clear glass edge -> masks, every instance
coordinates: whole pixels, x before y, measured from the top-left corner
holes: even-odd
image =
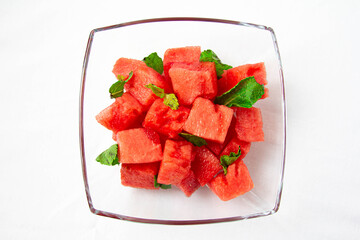
[[[284,172],[286,153],[286,134],[287,118],[286,109],[285,88],[282,64],[277,40],[273,29],[267,26],[244,22],[228,20],[208,18],[176,17],[172,18],[159,18],[139,20],[94,29],[90,32],[87,44],[82,68],[82,72],[80,90],[79,113],[79,137],[81,160],[83,177],[86,195],[90,211],[95,214],[101,216],[109,217],[117,219],[143,223],[163,224],[174,225],[182,225],[201,224],[226,222],[249,219],[271,215],[275,213],[279,210],[283,187]],[[238,25],[246,27],[251,27],[263,30],[270,31],[272,37],[275,50],[279,63],[279,74],[281,83],[283,114],[283,154],[281,178],[278,189],[278,193],[274,208],[272,210],[259,213],[242,216],[212,219],[190,220],[164,220],[140,218],[117,214],[95,209],[92,202],[87,176],[84,141],[83,116],[83,107],[86,76],[86,72],[93,39],[96,32],[104,31],[122,27],[145,23],[163,22],[165,21],[192,21],[211,22],[229,24]]]

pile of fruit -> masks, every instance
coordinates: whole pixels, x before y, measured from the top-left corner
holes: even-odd
[[[109,89],[110,97],[115,99],[113,103],[98,114],[95,119],[102,125],[113,132],[113,139],[117,142],[98,156],[96,160],[102,164],[111,165],[121,164],[121,183],[125,186],[149,189],[167,189],[173,186],[180,188],[189,198],[199,187],[207,185],[222,201],[230,200],[253,189],[253,183],[243,159],[250,150],[251,142],[264,141],[261,112],[259,108],[252,107],[255,102],[268,96],[266,74],[264,63],[248,64],[235,67],[222,63],[216,54],[211,49],[201,52],[201,48],[197,46],[167,49],[162,60],[156,52],[141,60],[121,58],[116,61],[113,70],[117,80]]]

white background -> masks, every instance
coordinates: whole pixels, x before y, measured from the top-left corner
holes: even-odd
[[[175,239],[269,239],[360,239],[360,113],[358,93],[360,89],[360,1],[194,1],[65,1],[8,1],[0,1],[0,162],[0,239]],[[89,32],[94,28],[140,19],[172,16],[212,17],[249,22],[270,26],[275,30],[283,63],[288,111],[288,131],[287,154],[283,195],[279,212],[272,216],[237,222],[206,225],[182,226],[151,225],[120,221],[91,214],[86,201],[81,171],[78,137],[78,104],[82,63]]]

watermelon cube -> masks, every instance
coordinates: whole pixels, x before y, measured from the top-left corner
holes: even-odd
[[[264,133],[262,128],[263,124],[262,120],[261,111],[259,108],[251,107],[253,108],[239,108],[241,107],[237,108],[235,112],[236,120],[235,130],[237,134],[238,139],[248,142],[264,141]]]
[[[222,170],[222,167],[218,158],[209,150],[204,146],[200,147],[195,147],[195,149],[196,155],[194,160],[192,163],[191,168],[201,186],[203,186],[207,184],[218,172]]]
[[[176,185],[178,187],[184,192],[187,197],[189,197],[201,186],[196,177],[193,171],[190,169],[188,174],[180,183]]]
[[[145,63],[145,62],[139,60],[126,58],[119,58],[116,62],[114,66],[112,71],[116,77],[118,75],[128,78],[128,76],[131,71],[135,72],[137,69],[146,68],[147,66]]]
[[[191,110],[181,105],[178,110],[173,110],[169,107],[163,104],[163,99],[158,99],[154,101],[147,113],[144,121],[143,122],[143,127],[152,129],[159,133],[160,133],[170,138],[176,138],[182,130],[186,120],[188,117],[190,111]]]
[[[163,60],[164,70],[164,74],[167,79],[168,79],[168,72],[171,67],[172,63],[195,63],[199,62],[200,57],[201,53],[201,49],[200,46],[187,46],[189,47],[171,48],[169,49],[165,52]]]
[[[232,138],[230,142],[229,142],[221,153],[220,156],[224,155],[228,155],[232,152],[237,153],[240,146],[241,153],[240,157],[236,160],[238,161],[244,158],[246,158],[245,157],[249,151],[251,146],[251,143],[249,142],[245,142],[238,139],[236,135],[234,138]]]
[[[151,163],[131,164],[122,164],[120,174],[121,172],[121,181],[122,185],[137,188],[152,189],[156,189],[154,185],[154,178],[158,173],[160,162],[155,162]]]
[[[153,102],[158,98],[152,91],[152,90],[144,86],[151,83],[165,90],[165,91],[169,91],[169,86],[161,75],[153,69],[147,66],[144,62],[138,60],[122,58],[115,63],[113,70],[113,72],[116,76],[121,75],[127,77],[130,71],[133,71],[133,76],[124,86],[125,91],[133,95],[147,110]]]
[[[209,100],[200,97],[195,100],[191,110],[189,116],[184,125],[184,130],[194,135],[210,140],[217,142],[221,144],[225,141],[226,136],[233,117],[233,111],[232,109],[222,105],[217,105]]]
[[[213,152],[216,156],[219,156],[221,152],[226,145],[226,140],[225,142],[221,144],[217,142],[207,140],[207,148]]]
[[[182,63],[174,63],[171,67],[169,71],[169,77],[170,77],[173,89],[177,96],[180,104],[187,105],[191,105],[197,97],[201,97],[209,99],[213,99],[217,93],[217,77],[215,67],[215,63],[211,62],[201,62],[197,63],[190,64]]]
[[[236,121],[235,117],[233,117],[229,128],[224,142],[221,144],[217,142],[211,141],[207,141],[208,144],[207,147],[210,150],[218,157],[224,148],[230,141],[235,135],[236,137],[235,127]]]
[[[136,128],[118,132],[117,136],[117,140],[119,148],[120,156],[120,163],[145,163],[161,161],[163,156],[162,155],[162,149],[159,136],[157,133],[152,130],[143,128]]]
[[[161,163],[159,172],[157,180],[159,183],[166,184],[177,184],[181,182],[189,173],[191,165],[192,159],[194,155],[192,154],[193,148],[192,144],[186,141],[179,141],[167,140],[165,143],[163,158]]]
[[[266,75],[266,71],[265,66],[263,62],[259,62],[261,63],[243,65],[227,70],[225,70],[223,75],[221,79],[219,79],[218,84],[218,95],[221,95],[232,88],[233,87],[239,82],[244,79],[251,76],[254,76],[255,80],[260,84],[265,85],[267,84]]]
[[[237,197],[245,193],[250,191],[254,185],[247,168],[243,161],[238,161],[228,167],[228,171],[225,176],[223,172],[219,174],[208,183],[209,188],[223,201],[227,201]]]
[[[190,63],[199,62],[200,57],[201,53],[201,47],[199,46],[186,46],[188,47],[173,48],[167,49],[164,55],[163,64],[165,65],[169,63],[179,62]]]
[[[115,133],[119,131],[124,130],[130,128],[139,121],[142,115],[143,111],[143,107],[132,95],[128,93],[124,93],[121,97],[115,99],[115,102],[103,110],[96,116],[96,120],[102,125],[108,129],[111,130]]]

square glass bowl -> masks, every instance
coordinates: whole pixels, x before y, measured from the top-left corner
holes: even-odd
[[[137,21],[95,29],[91,31],[88,41],[83,66],[80,97],[80,145],[83,175],[88,203],[91,211],[95,214],[129,221],[166,224],[195,224],[231,221],[252,218],[274,214],[278,210],[281,196],[285,161],[286,127],[286,112],[283,75],[279,52],[274,32],[271,28],[265,26],[234,21],[202,18],[162,18]],[[186,46],[201,46],[202,50],[212,49],[224,63],[236,66],[249,63],[264,62],[266,67],[269,93],[269,98],[256,102],[255,107],[259,107],[262,112],[265,141],[252,143],[250,151],[244,160],[254,183],[254,188],[248,193],[229,201],[222,201],[206,187],[199,188],[190,198],[174,186],[171,190],[155,190],[136,189],[120,185],[120,166],[104,166],[95,161],[98,155],[114,143],[111,132],[96,122],[95,116],[114,101],[109,98],[108,89],[116,79],[111,71],[118,58],[123,57],[141,60],[153,52],[157,52],[162,58],[166,49]]]

